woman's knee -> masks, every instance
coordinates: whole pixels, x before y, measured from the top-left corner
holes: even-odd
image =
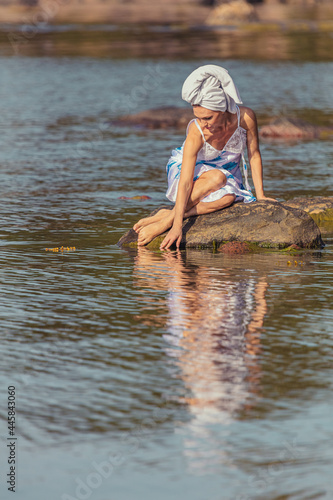
[[[210,181],[211,181],[215,191],[225,186],[227,181],[226,177],[224,173],[217,169],[215,169],[210,171]]]

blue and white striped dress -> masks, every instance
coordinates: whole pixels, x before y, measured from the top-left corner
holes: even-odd
[[[193,181],[197,180],[203,173],[216,168],[223,172],[227,179],[226,185],[205,197],[202,201],[207,202],[215,201],[228,194],[232,194],[236,195],[236,201],[243,201],[247,203],[255,201],[255,197],[252,195],[248,181],[248,174],[247,167],[244,156],[244,151],[246,148],[246,130],[240,126],[240,112],[237,106],[238,127],[225,146],[221,151],[217,150],[205,140],[203,132],[196,119],[191,120],[187,127],[186,136],[190,125],[194,121],[203,136],[204,144],[198,153],[195,167]],[[166,167],[168,180],[168,189],[166,195],[169,200],[175,203],[176,199],[181,169],[183,157],[184,142],[182,146],[173,150]],[[245,187],[244,186],[240,167],[241,159],[243,164]]]

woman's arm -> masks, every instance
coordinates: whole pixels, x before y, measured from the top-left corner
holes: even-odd
[[[202,137],[192,128],[190,129],[184,145],[183,158],[179,183],[174,211],[174,218],[173,225],[161,244],[159,249],[169,249],[175,241],[177,248],[179,248],[182,236],[182,227],[184,215],[188,200],[193,187],[193,175],[198,152],[202,146]]]
[[[247,146],[248,154],[256,196],[257,200],[265,200],[277,201],[272,198],[266,197],[264,193],[263,182],[263,172],[262,161],[259,146],[259,142],[257,122],[255,113],[249,108],[244,108],[243,117],[243,122],[245,123],[245,127],[247,131]]]

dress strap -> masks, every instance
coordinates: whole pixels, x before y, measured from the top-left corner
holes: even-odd
[[[240,127],[240,110],[237,104],[236,106],[238,121],[238,127]]]

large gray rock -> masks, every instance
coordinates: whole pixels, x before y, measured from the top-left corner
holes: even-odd
[[[185,219],[183,225],[183,236],[181,244],[181,248],[216,248],[223,242],[231,241],[248,242],[266,248],[284,248],[294,245],[304,248],[317,248],[323,246],[320,230],[312,218],[302,210],[290,207],[277,202],[261,201],[248,204],[237,203],[225,209],[208,214]],[[131,229],[118,242],[119,247],[135,247],[137,243],[137,234]],[[157,250],[166,233],[155,238],[147,247]]]
[[[322,234],[326,236],[333,236],[333,197],[324,197],[318,196],[310,198],[304,197],[297,197],[293,199],[286,202],[285,204],[291,207],[301,209],[308,213],[313,219],[319,227]]]

